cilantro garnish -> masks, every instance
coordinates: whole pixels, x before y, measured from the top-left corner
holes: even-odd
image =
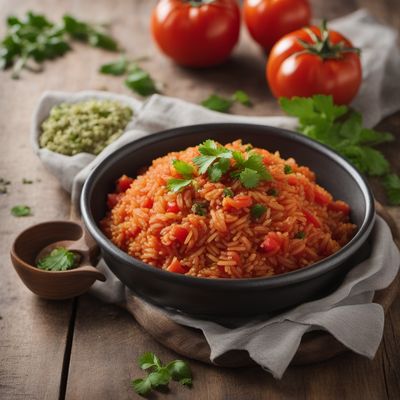
[[[206,99],[201,102],[202,106],[211,110],[225,113],[228,112],[233,104],[233,100],[225,98],[220,96],[216,94],[212,94]]]
[[[118,44],[112,37],[108,35],[97,25],[91,24],[77,19],[70,15],[64,15],[61,23],[56,24],[51,21],[44,15],[28,11],[22,19],[15,16],[9,16],[6,21],[7,25],[7,31],[5,37],[0,40],[0,69],[5,69],[13,67],[12,77],[16,79],[18,78],[22,69],[25,68],[39,72],[42,70],[41,65],[44,61],[54,59],[62,56],[66,53],[71,50],[70,40],[72,39],[87,43],[92,46],[102,48],[110,51],[114,51],[118,50]]]
[[[167,185],[168,190],[172,192],[176,193],[180,191],[184,188],[192,184],[192,179],[186,179],[172,178],[168,180]]]
[[[216,94],[212,94],[206,99],[201,102],[202,106],[211,110],[225,113],[229,112],[232,106],[235,102],[240,103],[247,107],[251,107],[252,103],[247,93],[242,90],[238,90],[229,98],[223,97]]]
[[[207,173],[212,182],[218,182],[224,174],[231,168],[231,164],[230,160],[232,159],[236,162],[229,176],[235,179],[239,179],[244,187],[248,188],[252,188],[258,185],[261,180],[270,180],[271,176],[265,166],[261,155],[256,153],[248,153],[247,160],[242,153],[237,151],[232,151],[218,144],[214,141],[209,139],[199,146],[200,156],[194,158],[194,162],[199,168],[199,174]]]
[[[207,215],[208,209],[208,203],[206,202],[197,202],[192,205],[191,211],[196,214],[200,216],[204,216]]]
[[[11,213],[13,216],[20,217],[30,216],[32,215],[30,207],[25,205],[16,205],[11,209]]]
[[[181,160],[175,160],[172,162],[175,169],[183,178],[172,178],[167,181],[167,186],[170,191],[175,193],[192,184],[193,184],[193,175],[195,171],[193,166]]]
[[[369,176],[383,176],[383,185],[390,203],[394,205],[400,205],[399,187],[400,177],[390,172],[389,162],[381,152],[373,147],[379,144],[393,141],[395,137],[390,133],[377,131],[363,127],[361,114],[344,106],[338,106],[334,104],[331,96],[317,95],[310,98],[293,97],[292,99],[280,98],[280,106],[288,114],[298,118],[299,122],[298,131],[336,150],[358,169]]]
[[[116,76],[120,76],[126,73],[129,64],[127,60],[123,55],[119,60],[101,65],[100,69],[99,67],[99,72],[103,74],[113,75]]]
[[[125,81],[125,85],[130,89],[134,91],[142,96],[148,96],[155,93],[159,93],[157,86],[155,82],[152,78],[149,73],[148,73],[136,64],[132,64],[128,73],[128,75]]]
[[[216,143],[215,141],[208,139],[204,143],[200,145],[198,149],[201,155],[194,158],[193,162],[199,167],[199,173],[204,175],[207,171],[211,181],[215,182],[219,180],[222,176],[229,168],[230,164],[229,160],[232,156],[232,152],[226,148]],[[226,158],[228,160],[221,161]]]
[[[277,195],[278,197],[278,190],[274,188],[270,188],[266,193],[267,193],[267,195],[276,197]]]
[[[65,271],[76,267],[80,259],[79,255],[62,247],[53,249],[47,256],[40,259],[37,264],[37,268],[49,271]]]
[[[177,381],[185,386],[192,386],[192,374],[189,365],[185,362],[181,360],[175,360],[164,366],[161,361],[154,353],[149,352],[142,355],[139,359],[139,365],[141,369],[148,370],[148,377],[132,380],[131,385],[136,392],[137,393],[143,396],[148,395],[153,388],[167,387],[171,379]]]
[[[238,90],[233,94],[232,98],[233,100],[242,104],[246,106],[247,107],[251,107],[252,105],[252,103],[247,93],[242,90]]]
[[[236,163],[235,170],[231,173],[231,176],[239,178],[243,186],[247,188],[253,188],[258,185],[260,181],[265,180],[270,180],[272,179],[270,174],[263,163],[263,159],[261,155],[256,153],[249,153],[248,157],[249,158],[245,159],[242,153],[236,151],[232,153]]]
[[[185,178],[190,178],[193,176],[194,172],[194,167],[191,165],[181,160],[173,160],[173,165],[176,171]]]
[[[299,239],[304,239],[305,237],[305,232],[303,231],[298,231],[294,236],[294,238]]]
[[[224,188],[223,193],[224,197],[229,197],[233,198],[234,196],[234,192],[229,188]]]
[[[291,174],[293,171],[292,167],[290,165],[286,164],[284,166],[284,173],[287,174]]]
[[[252,219],[258,219],[262,217],[266,211],[267,209],[264,205],[260,204],[254,204],[250,209],[250,214]]]

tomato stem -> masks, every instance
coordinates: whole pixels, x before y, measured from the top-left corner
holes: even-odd
[[[329,38],[329,31],[327,27],[327,21],[323,20],[321,24],[320,31],[320,36],[313,31],[312,29],[308,28],[304,28],[304,30],[308,35],[311,39],[312,43],[307,42],[301,39],[297,39],[304,49],[304,50],[296,54],[312,53],[319,56],[323,59],[340,59],[343,53],[352,52],[360,54],[361,50],[359,48],[346,46],[343,41],[336,44],[332,43]]]

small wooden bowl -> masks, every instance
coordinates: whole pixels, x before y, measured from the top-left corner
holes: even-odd
[[[85,234],[80,224],[68,221],[51,221],[32,226],[24,231],[15,239],[10,253],[12,262],[16,271],[23,282],[32,292],[42,298],[56,300],[68,299],[79,295],[87,291],[96,280],[106,281],[104,275],[93,266],[99,254],[98,247]],[[79,266],[73,269],[65,271],[47,271],[39,269],[35,266],[38,259],[57,247],[64,247],[79,254],[81,258]]]

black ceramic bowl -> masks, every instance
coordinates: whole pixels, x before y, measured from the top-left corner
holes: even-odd
[[[326,147],[298,134],[282,129],[258,125],[225,123],[182,127],[157,133],[128,144],[103,160],[91,173],[84,186],[81,198],[81,209],[84,222],[101,249],[103,257],[116,276],[139,296],[157,305],[181,311],[185,313],[213,318],[220,317],[247,316],[275,311],[296,305],[325,295],[337,286],[352,267],[367,256],[369,234],[373,226],[375,214],[373,198],[367,183],[353,167],[340,156]],[[118,248],[104,235],[99,227],[99,222],[106,214],[106,195],[114,190],[115,182],[121,175],[135,176],[141,167],[150,165],[153,159],[200,143],[210,137],[224,144],[239,139],[270,151],[279,150],[282,158],[294,157],[298,163],[310,167],[317,175],[317,181],[338,199],[346,201],[351,207],[351,219],[359,228],[352,240],[334,255],[303,269],[273,277],[235,280],[195,278],[167,272],[148,265],[130,256]]]

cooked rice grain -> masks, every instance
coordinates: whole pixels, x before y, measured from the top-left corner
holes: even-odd
[[[187,187],[180,193],[169,192],[165,183],[171,178],[177,176],[171,161],[179,159],[192,164],[193,158],[200,155],[196,146],[180,152],[175,152],[154,160],[151,166],[134,180],[125,192],[117,194],[116,201],[101,223],[104,232],[116,245],[132,256],[159,268],[198,277],[219,278],[241,278],[264,277],[291,271],[307,266],[336,252],[352,238],[357,227],[349,221],[348,213],[336,205],[344,202],[335,202],[330,194],[315,183],[315,174],[309,168],[297,165],[294,159],[283,160],[279,154],[260,149],[253,150],[262,155],[273,179],[269,181],[263,181],[255,188],[246,190],[238,180],[233,181],[228,174],[219,182],[212,183],[203,175],[196,177],[197,187]],[[251,218],[249,207],[238,209],[223,208],[224,188],[230,188],[235,195],[251,196],[253,204],[262,204],[267,210],[257,221]],[[193,213],[192,207],[195,202],[208,203],[207,215],[203,216]],[[279,248],[265,248],[265,241],[269,234],[279,243]],[[237,141],[225,146],[245,154],[246,146]],[[289,174],[284,173],[284,164],[290,164],[293,172]],[[169,204],[176,204],[179,210],[168,211]]]

